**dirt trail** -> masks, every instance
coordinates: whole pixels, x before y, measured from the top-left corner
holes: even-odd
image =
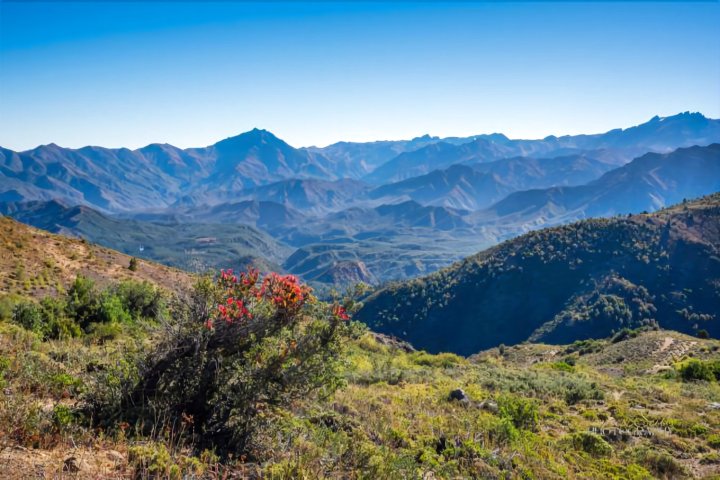
[[[655,374],[672,368],[670,364],[680,360],[698,343],[694,341],[687,342],[685,341],[677,341],[673,338],[668,336],[664,338],[662,343],[654,353],[653,356],[657,356],[658,358],[655,364],[645,373],[650,374]]]
[[[658,351],[658,353],[664,352],[669,347],[674,343],[674,339],[671,337],[665,337],[661,346]]]

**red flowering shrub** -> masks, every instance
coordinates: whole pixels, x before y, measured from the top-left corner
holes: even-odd
[[[343,346],[356,329],[349,321],[352,304],[327,303],[316,300],[309,287],[293,276],[270,273],[263,277],[253,269],[236,275],[232,270],[223,271],[215,281],[205,280],[197,285],[174,329],[141,368],[140,382],[134,385],[116,408],[124,419],[158,431],[157,419],[162,418],[171,423],[188,416],[193,418],[194,442],[227,452],[252,453],[252,435],[273,409],[287,407],[292,401],[314,395],[332,393],[341,383],[340,370]]]

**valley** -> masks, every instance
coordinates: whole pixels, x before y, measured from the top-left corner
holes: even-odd
[[[667,118],[656,117],[639,126],[593,135],[550,137],[539,140],[512,140],[501,134],[443,138],[424,136],[408,141],[353,143],[343,142],[323,148],[294,148],[269,132],[256,129],[203,148],[182,149],[156,143],[136,150],[89,147],[74,150],[48,144],[26,152],[0,151],[0,213],[50,231],[76,236],[129,254],[198,273],[230,266],[240,268],[251,265],[295,274],[322,290],[347,286],[360,281],[374,285],[431,273],[480,250],[529,231],[588,218],[650,211],[720,190],[720,122],[695,113],[684,113]]]

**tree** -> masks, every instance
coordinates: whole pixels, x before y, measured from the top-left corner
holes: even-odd
[[[87,330],[89,324],[97,321],[97,317],[99,306],[99,298],[93,281],[79,274],[67,292],[67,314],[76,321],[83,330]]]
[[[129,262],[128,270],[133,271],[133,272],[137,270],[139,263],[138,259],[136,257],[132,257]]]

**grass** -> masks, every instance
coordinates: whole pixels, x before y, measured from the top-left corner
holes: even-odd
[[[175,431],[162,431],[151,437],[136,436],[129,425],[106,435],[88,427],[82,413],[83,394],[101,382],[121,381],[123,368],[130,368],[129,359],[152,342],[152,335],[125,335],[99,346],[85,339],[45,341],[18,326],[0,322],[0,371],[6,394],[0,408],[0,437],[4,446],[19,449],[16,458],[30,452],[45,453],[49,470],[62,471],[65,459],[83,445],[86,471],[112,478],[181,478],[192,473],[199,478],[220,478],[229,471],[260,472],[268,478],[421,478],[431,474],[438,478],[658,478],[701,477],[720,473],[720,464],[712,454],[720,442],[720,412],[708,409],[709,402],[720,397],[720,387],[716,381],[684,381],[679,374],[606,373],[603,361],[607,348],[638,348],[638,341],[654,346],[659,332],[645,332],[632,339],[615,343],[606,340],[602,350],[578,356],[573,367],[556,358],[564,348],[532,344],[508,347],[504,356],[494,349],[468,359],[449,354],[433,355],[384,345],[369,333],[351,345],[345,366],[346,387],[324,401],[298,402],[290,409],[272,412],[273,420],[262,436],[251,461],[236,458],[222,463],[210,451],[191,451]],[[692,354],[712,358],[716,340],[697,341]],[[448,394],[457,387],[465,390],[470,402],[449,401]],[[108,451],[118,452],[122,461],[108,465]],[[592,428],[605,428],[609,432],[595,433]],[[650,432],[649,436],[637,436],[640,431]]]

